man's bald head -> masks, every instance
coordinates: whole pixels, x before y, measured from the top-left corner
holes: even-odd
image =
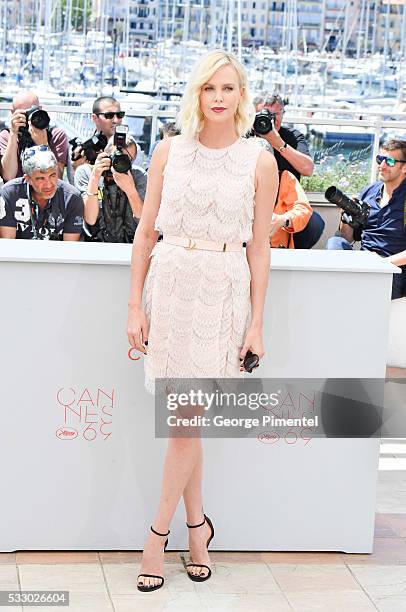
[[[39,106],[39,100],[37,96],[33,92],[29,91],[21,91],[14,96],[12,103],[12,110],[20,109],[25,110],[30,108],[33,106]]]

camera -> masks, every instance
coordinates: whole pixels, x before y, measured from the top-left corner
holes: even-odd
[[[94,164],[95,161],[99,152],[105,149],[108,141],[106,136],[100,132],[93,135],[92,137],[85,141],[81,141],[78,137],[76,137],[69,141],[72,147],[71,161],[76,161],[80,158],[82,153],[90,164]],[[80,150],[78,152],[74,153],[79,146]]]
[[[116,150],[110,157],[111,161],[111,165],[117,172],[122,173],[127,173],[131,169],[132,165],[132,161],[127,154],[122,151],[126,146],[126,137],[129,129],[127,125],[119,125],[115,127],[114,139],[114,143]]]
[[[29,120],[35,128],[43,130],[49,127],[50,122],[50,118],[47,112],[41,109],[37,106],[33,106],[25,111],[27,122],[27,124]]]
[[[47,112],[41,109],[37,106],[33,106],[25,111],[26,121],[26,125],[19,129],[19,141],[23,149],[30,147],[35,145],[34,141],[32,139],[28,129],[28,122],[30,121],[32,126],[38,129],[43,130],[48,129],[50,122],[50,118]]]
[[[109,156],[111,163],[111,167],[118,173],[126,173],[132,168],[132,161],[127,153],[123,152],[123,150],[126,146],[126,139],[129,129],[127,125],[118,125],[115,127],[114,138],[114,145],[116,148],[115,152]],[[112,176],[111,170],[108,170],[103,173],[103,176],[108,177]]]
[[[342,220],[354,229],[362,231],[366,226],[368,221],[370,210],[370,205],[365,202],[352,199],[346,195],[335,186],[330,186],[325,193],[325,199],[341,208],[344,212],[342,216]]]
[[[271,112],[265,108],[256,113],[254,122],[253,129],[255,133],[261,135],[265,135],[269,133],[273,128],[276,118],[276,114]]]

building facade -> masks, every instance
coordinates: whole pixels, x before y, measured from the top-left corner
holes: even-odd
[[[92,0],[92,20],[96,27],[101,23],[104,15],[109,14],[109,28],[113,22],[128,22],[129,36],[138,44],[171,38],[178,40],[197,40],[215,46],[224,46],[229,36],[230,22],[232,23],[232,38],[236,43],[237,33],[237,10],[240,5],[242,38],[245,45],[266,45],[274,48],[335,50],[358,56],[366,53],[387,50],[389,54],[399,51],[406,42],[406,35],[405,0],[238,0],[182,0],[177,2],[169,0]]]

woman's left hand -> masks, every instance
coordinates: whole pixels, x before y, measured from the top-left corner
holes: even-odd
[[[265,354],[263,344],[263,336],[262,327],[250,326],[245,337],[244,343],[240,353],[240,360],[241,362],[240,371],[244,371],[243,362],[247,352],[250,351],[254,354],[258,355],[260,361]]]
[[[136,187],[131,171],[129,171],[126,173],[120,173],[112,169],[112,173],[114,181],[119,188],[129,197],[136,191]]]

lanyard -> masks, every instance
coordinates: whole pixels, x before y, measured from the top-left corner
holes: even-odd
[[[29,184],[27,182],[27,193],[30,216],[31,226],[34,240],[42,239],[38,235],[36,224],[38,221],[39,215],[37,212],[37,206],[39,211],[39,205],[32,200],[30,190]],[[44,208],[44,212],[42,224],[40,228],[41,230],[44,226],[46,221],[45,209],[49,204],[51,200],[49,200]],[[55,231],[56,229],[56,218],[55,221]]]

